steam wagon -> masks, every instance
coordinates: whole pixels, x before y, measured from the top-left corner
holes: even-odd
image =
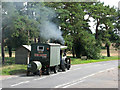
[[[61,45],[60,44],[48,43],[47,44],[43,43],[36,43],[31,45],[31,50],[30,61],[27,67],[27,75],[31,74],[29,73],[37,74],[41,75],[41,70],[43,74],[44,73],[45,73],[49,75],[51,71],[54,71],[54,73],[58,73],[56,72],[61,69],[63,71],[65,71],[67,67],[68,71],[70,67],[70,59],[67,59],[65,56],[65,54],[61,53],[65,47],[61,47]]]

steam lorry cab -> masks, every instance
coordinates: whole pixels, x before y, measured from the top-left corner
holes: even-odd
[[[67,49],[67,46],[61,46],[60,44],[50,43],[36,43],[31,45],[31,50],[30,59],[29,63],[27,67],[27,76],[31,73],[40,75],[42,73],[40,72],[45,73],[49,75],[51,71],[54,71],[54,73],[57,73],[58,70],[66,71],[64,70],[68,69],[69,71],[70,67],[70,59],[67,58],[65,54],[64,50]],[[63,53],[64,51],[64,55]]]

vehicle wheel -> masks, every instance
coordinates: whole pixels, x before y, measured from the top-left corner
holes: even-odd
[[[70,61],[70,59],[68,59],[67,62],[67,70],[69,70],[71,66]]]
[[[49,74],[50,76],[50,68],[47,68],[46,72],[48,76]]]
[[[68,65],[67,70],[70,70],[70,65]]]
[[[37,75],[37,72],[32,73],[35,75]]]
[[[70,65],[68,61],[67,64],[67,70],[70,70]]]
[[[58,71],[58,69],[56,65],[54,68],[54,73],[57,73]]]
[[[62,71],[66,71],[66,69],[65,65],[62,65],[62,69],[61,67]]]
[[[27,71],[26,76],[29,76],[30,72],[31,71]]]

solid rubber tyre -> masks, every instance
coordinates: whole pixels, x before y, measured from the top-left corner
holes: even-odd
[[[27,71],[26,76],[29,76],[30,75],[30,71]]]
[[[55,66],[54,69],[54,73],[57,73],[58,71],[57,66]]]
[[[49,74],[50,76],[50,68],[47,68],[46,72],[48,76]]]

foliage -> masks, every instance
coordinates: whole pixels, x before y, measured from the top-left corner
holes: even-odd
[[[81,57],[79,56],[85,55],[89,57],[90,58],[99,58],[99,55],[98,55],[100,51],[98,47],[94,44],[96,43],[94,37],[91,33],[90,29],[89,28],[90,26],[88,24],[88,20],[85,20],[84,18],[85,14],[84,9],[85,11],[85,7],[86,6],[82,5],[86,3],[77,3],[73,2],[75,3],[58,3],[52,4],[54,3],[45,4],[48,6],[56,8],[56,13],[57,11],[59,22],[60,20],[59,24],[61,27],[62,32],[63,30],[63,36],[65,40],[65,43],[68,47],[70,51],[71,49],[73,53],[75,50],[76,57]],[[95,47],[97,48],[94,48]]]
[[[114,7],[105,6],[104,3],[96,2],[87,3],[73,2],[29,2],[26,4],[22,2],[18,3],[19,2],[11,3],[4,2],[3,5],[3,25],[4,37],[5,45],[8,46],[10,52],[12,48],[16,48],[24,44],[31,44],[31,43],[36,41],[36,39],[39,39],[40,30],[40,26],[44,20],[43,19],[42,17],[47,17],[45,16],[49,17],[44,19],[49,19],[52,23],[56,23],[57,26],[61,28],[62,34],[65,40],[65,45],[67,45],[69,49],[70,50],[74,53],[75,53],[78,58],[82,56],[83,55],[87,56],[88,58],[92,58],[96,59],[100,57],[99,52],[100,54],[100,47],[102,43],[106,44],[109,48],[111,42],[116,44],[113,45],[117,48],[119,47],[119,43],[120,43],[118,39],[120,39],[118,35],[115,32],[119,30],[119,23],[118,25],[119,19],[119,12],[117,15],[117,12]],[[96,31],[95,36],[92,32],[89,27],[90,18],[93,18],[95,23],[96,29],[95,28]],[[56,14],[55,16],[52,12],[49,14],[47,13],[51,12],[47,10],[53,10]],[[85,19],[85,17],[87,14],[89,18]],[[54,17],[55,18],[50,18],[50,17]]]
[[[31,44],[34,40],[35,37],[36,39],[39,35],[38,22],[37,22],[33,19],[28,18],[28,16],[21,14],[21,10],[22,11],[24,12],[25,6],[24,8],[23,3],[18,3],[8,2],[4,2],[2,6],[3,7],[2,12],[2,27],[4,46],[7,46],[8,48],[9,56],[12,57],[12,49],[15,48],[15,49],[19,47],[24,44]],[[18,6],[21,5],[20,7]]]
[[[77,50],[76,55],[78,54],[82,56],[87,56],[89,58],[94,59],[98,59],[100,56],[99,52],[100,54],[100,48],[97,46],[94,36],[88,33],[89,32],[84,32],[80,31],[82,32],[78,35],[81,37],[77,38],[74,38],[74,45],[76,52]]]
[[[2,66],[8,65],[15,64],[15,57],[5,57],[5,64]]]
[[[117,36],[115,33],[114,26],[115,20],[116,22],[115,17],[117,17],[117,12],[115,8],[113,7],[103,5],[105,4],[103,3],[98,2],[96,3],[95,4],[90,6],[87,10],[87,14],[90,15],[88,16],[93,18],[96,25],[96,29],[95,36],[96,40],[100,46],[102,43],[106,44],[107,50],[107,54],[108,58],[110,56],[110,52],[109,47],[111,42],[117,43],[115,38],[113,39],[112,40],[113,36]],[[116,43],[115,45],[117,45]]]
[[[114,31],[109,34],[111,34],[111,38],[109,39],[115,44],[113,45],[116,49],[120,49],[120,28],[119,30],[120,26],[120,10],[117,10],[117,16],[113,18],[115,18]]]
[[[28,17],[23,16],[19,16],[14,22],[15,23],[14,30],[14,31],[11,36],[12,37],[14,42],[13,42],[16,48],[17,47],[18,47],[24,44],[31,44],[29,43],[33,42],[34,37],[38,37],[39,35],[39,31],[37,25],[38,27],[38,22],[35,21],[31,19],[26,18]]]

